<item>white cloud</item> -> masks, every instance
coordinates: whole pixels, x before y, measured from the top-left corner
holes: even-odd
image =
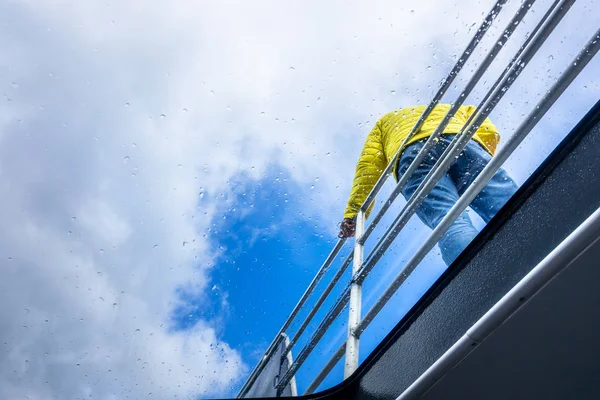
[[[168,332],[168,315],[175,303],[174,288],[182,283],[202,293],[207,288],[212,257],[202,236],[232,177],[241,171],[260,178],[270,163],[278,162],[291,171],[293,181],[306,188],[305,213],[331,231],[342,210],[363,136],[380,115],[398,106],[427,102],[452,63],[451,57],[459,53],[491,5],[490,1],[471,6],[426,2],[409,3],[382,1],[349,4],[343,1],[290,3],[272,1],[242,2],[118,2],[50,0],[46,1],[0,2],[0,34],[5,38],[0,45],[0,216],[0,261],[3,276],[0,284],[5,300],[1,305],[0,398],[96,397],[105,398],[141,397],[151,392],[161,396],[226,393],[247,370],[238,353],[216,337],[227,318],[203,323],[187,334]],[[575,27],[577,15],[585,17],[586,4],[569,21],[571,41],[581,43],[593,30]],[[515,96],[540,94],[551,79],[527,80],[526,89]],[[520,111],[515,105],[498,112],[498,124],[509,128]],[[558,120],[575,108],[581,114],[585,107],[569,104],[556,113]],[[598,91],[597,82],[582,94],[587,105]],[[497,35],[511,13],[505,12],[491,33]],[[560,54],[555,61],[570,59],[570,54]],[[206,193],[199,210],[198,195]]]
[[[108,204],[96,200],[84,205],[78,213],[80,222],[88,235],[96,235],[100,242],[103,242],[109,245],[116,246],[123,244],[131,234],[131,226],[121,219]]]

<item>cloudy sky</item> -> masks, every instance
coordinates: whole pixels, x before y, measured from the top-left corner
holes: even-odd
[[[0,272],[0,399],[67,399],[208,398],[234,395],[332,247],[364,137],[381,114],[402,106],[427,103],[494,2],[483,0],[466,7],[459,2],[340,1],[141,1],[0,0]],[[580,0],[491,116],[506,138],[597,28],[598,6],[591,0]],[[505,167],[521,184],[600,96],[599,59],[592,62]],[[364,337],[362,360],[444,268],[436,248]],[[365,307],[372,303],[427,232],[415,219],[365,285]],[[551,1],[539,0],[469,101],[475,105]],[[446,99],[451,102],[519,4],[515,1],[507,6]],[[300,389],[305,388],[324,357],[339,346],[345,331],[339,322],[298,376]],[[337,368],[325,385],[338,383],[342,375]]]

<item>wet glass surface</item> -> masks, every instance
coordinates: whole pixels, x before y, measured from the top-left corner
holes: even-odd
[[[246,1],[161,3],[52,0],[45,2],[0,0],[0,241],[0,292],[0,398],[234,398],[335,244],[359,155],[367,135],[381,116],[398,108],[427,104],[494,3],[482,0],[470,6],[433,1],[410,4],[388,1],[371,3]],[[502,146],[597,27],[592,17],[597,8],[593,1],[580,1],[572,10],[490,116],[500,132]],[[595,58],[503,167],[521,185],[598,98],[600,66]],[[436,245],[363,334],[359,360],[363,360],[446,268]],[[362,308],[364,316],[431,231],[414,215],[364,283]],[[348,309],[344,309],[295,376],[301,394],[346,338]],[[465,103],[477,104],[551,2],[538,2]],[[453,101],[520,4],[509,2],[443,100]],[[350,239],[286,333],[292,339],[354,243]],[[296,358],[350,279],[349,268],[292,349]],[[400,195],[365,245],[367,255],[406,202]],[[331,387],[344,379],[341,361],[319,388]],[[376,211],[394,188],[389,182],[377,198]],[[475,228],[481,229],[485,222],[469,210]]]

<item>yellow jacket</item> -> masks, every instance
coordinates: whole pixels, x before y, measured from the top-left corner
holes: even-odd
[[[398,150],[400,145],[408,135],[427,106],[415,106],[401,109],[387,114],[382,117],[368,135],[356,167],[356,171],[347,206],[344,213],[344,218],[353,218],[356,214],[381,175]],[[406,145],[430,136],[450,109],[450,104],[438,104],[431,113],[421,128]],[[496,126],[487,118],[480,127],[473,138],[493,155],[495,151],[500,138]],[[469,117],[476,109],[472,106],[462,106],[449,122],[443,133],[448,134],[456,134],[460,132]],[[393,168],[393,176],[395,177],[396,164]]]

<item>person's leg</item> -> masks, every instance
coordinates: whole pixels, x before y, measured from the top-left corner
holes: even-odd
[[[518,188],[517,184],[511,179],[504,169],[500,168],[489,181],[487,184],[472,202],[470,206],[479,214],[487,224],[491,219],[516,191]],[[484,168],[491,159],[492,156],[486,151],[476,142],[471,140],[465,148],[450,171],[450,175],[461,196],[464,192]]]
[[[431,229],[435,228],[455,203],[459,196],[457,189],[447,173],[426,198],[417,211],[417,214],[421,221]],[[444,234],[438,243],[444,262],[449,266],[478,233],[467,213],[463,212]],[[408,200],[417,189],[447,145],[447,141],[441,141],[438,145],[434,146],[430,153],[421,164],[407,182],[402,191],[404,197]],[[424,143],[415,143],[407,148],[400,159],[398,167],[398,175],[402,176]]]

